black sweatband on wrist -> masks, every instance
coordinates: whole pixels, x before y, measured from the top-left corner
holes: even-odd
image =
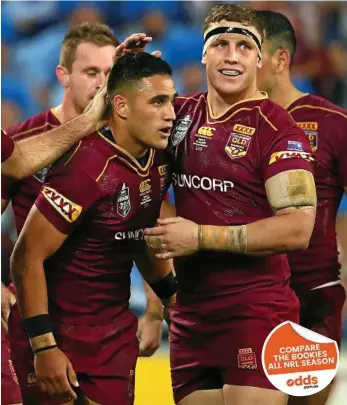
[[[160,299],[167,299],[169,298],[177,292],[177,282],[172,272],[168,274],[163,278],[154,282],[149,284],[152,289],[155,293]]]
[[[52,349],[56,347],[57,347],[56,343],[55,345],[48,346],[34,350],[33,351],[34,354],[40,353],[41,352],[46,351],[50,349]]]
[[[26,330],[29,337],[29,338],[33,338],[44,334],[53,332],[53,327],[51,323],[50,318],[48,314],[41,314],[43,315],[39,315],[28,318],[24,320],[23,319],[23,324]]]

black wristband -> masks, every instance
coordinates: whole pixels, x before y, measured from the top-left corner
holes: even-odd
[[[51,349],[52,349],[56,347],[57,347],[56,343],[55,345],[48,346],[34,350],[33,351],[34,355],[35,354]]]
[[[29,338],[33,338],[47,333],[53,332],[53,328],[48,314],[41,314],[43,315],[39,315],[28,318],[23,321],[23,324],[26,330],[29,337]]]
[[[150,286],[156,294],[160,299],[167,299],[174,295],[177,291],[177,282],[172,272],[168,274],[163,278],[154,282],[149,284]]]

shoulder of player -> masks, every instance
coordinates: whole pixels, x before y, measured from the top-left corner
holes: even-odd
[[[92,180],[92,181],[97,182],[106,170],[110,160],[118,158],[118,155],[116,149],[113,150],[98,133],[94,132],[81,140],[69,150],[59,162],[59,170],[65,168],[70,171],[82,173],[82,172]]]
[[[179,115],[180,111],[189,109],[190,107],[195,106],[199,103],[201,102],[205,103],[206,101],[206,93],[195,93],[181,96],[177,96],[174,103],[176,112]]]
[[[53,114],[50,109],[48,110],[33,116],[22,122],[16,125],[10,127],[6,129],[7,134],[17,140],[25,139],[42,132],[45,132],[55,127],[60,125],[58,120]]]
[[[308,95],[307,97],[303,98],[302,103],[294,105],[295,106],[289,108],[288,110],[292,115],[296,121],[303,121],[302,117],[305,117],[305,114],[308,113],[310,117],[310,121],[316,120],[320,125],[320,126],[325,125],[329,126],[333,125],[337,127],[347,128],[347,110],[341,107],[334,104],[326,99],[318,96],[312,95]]]
[[[297,129],[297,126],[294,120],[290,114],[282,107],[272,101],[268,99],[263,99],[256,104],[250,107],[255,113],[258,117],[258,129],[265,130],[270,133],[274,135],[279,135],[292,127]]]

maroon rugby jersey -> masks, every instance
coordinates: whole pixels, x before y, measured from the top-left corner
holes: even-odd
[[[15,145],[14,142],[2,128],[1,129],[1,163],[5,162],[12,154],[14,150]]]
[[[2,198],[12,200],[12,205],[15,216],[17,231],[19,233],[23,226],[27,216],[38,195],[45,178],[48,168],[44,168],[34,175],[20,181],[13,186],[11,183],[4,180],[2,186]],[[50,110],[44,112],[32,117],[20,124],[9,128],[7,130],[8,135],[16,141],[18,141],[29,138],[37,134],[48,131],[55,127],[61,125],[58,119]]]
[[[49,294],[50,312],[54,319],[62,323],[95,324],[107,323],[127,313],[130,290],[130,276],[135,250],[143,242],[144,228],[154,226],[159,215],[161,203],[167,188],[168,168],[165,158],[164,152],[150,150],[144,166],[109,139],[113,139],[106,127],[107,138],[101,132],[92,134],[82,140],[51,168],[47,175],[45,183],[35,203],[42,214],[61,232],[69,235],[64,243],[52,257],[44,262]]]
[[[174,157],[173,170],[173,181],[177,214],[197,223],[223,226],[245,224],[272,216],[272,211],[266,196],[265,181],[271,177],[281,172],[294,169],[312,170],[310,145],[303,132],[285,110],[266,98],[252,99],[234,104],[224,115],[214,118],[209,109],[206,92],[189,97],[178,97],[176,107],[177,120],[173,130],[169,150]],[[255,257],[226,253],[202,251],[194,255],[177,259],[175,263],[180,289],[178,296],[178,307],[182,310],[218,308],[236,304],[245,300],[244,291],[250,299],[282,299],[284,285],[288,283],[289,267],[286,255],[272,255],[264,257]]]
[[[339,270],[338,255],[335,226],[337,212],[343,192],[343,188],[347,186],[347,111],[320,97],[309,95],[305,95],[290,105],[287,109],[298,124],[305,132],[308,137],[317,160],[317,166],[315,170],[315,178],[318,204],[314,230],[310,242],[309,248],[305,251],[290,254],[289,258],[292,274],[292,284],[294,288],[310,289],[339,279]]]

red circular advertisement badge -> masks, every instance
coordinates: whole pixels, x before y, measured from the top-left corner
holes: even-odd
[[[306,396],[314,394],[322,390],[332,381],[336,374],[338,368],[339,358],[339,352],[337,344],[335,341],[287,320],[275,328],[269,335],[264,344],[262,352],[262,362],[263,368],[270,382],[279,390],[290,395],[297,396]]]

